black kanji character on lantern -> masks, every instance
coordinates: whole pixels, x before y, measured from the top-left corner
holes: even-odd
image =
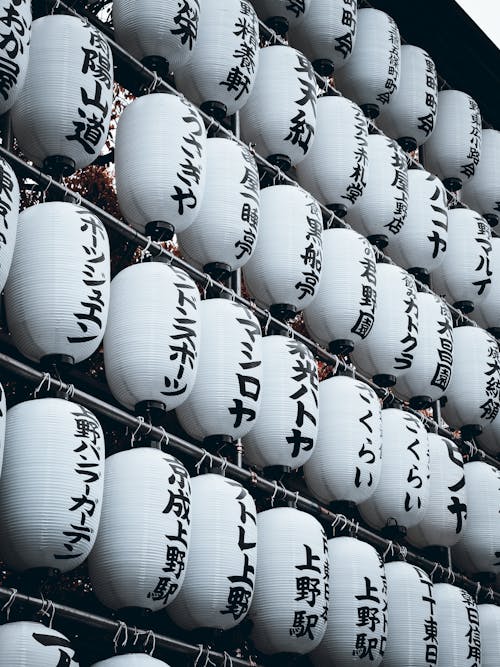
[[[356,641],[355,648],[352,652],[352,654],[360,659],[368,658],[370,661],[374,661],[375,657],[373,651],[377,648],[378,640],[377,638],[371,638],[367,639],[367,635],[365,633],[361,633],[356,636]]]
[[[252,578],[248,575],[255,575],[255,569],[250,563],[248,554],[244,554],[244,562],[243,571],[241,575],[228,576],[228,580],[232,583],[239,583],[244,584],[248,586],[253,590],[254,582]]]
[[[305,112],[303,109],[299,109],[296,115],[290,120],[289,133],[284,139],[285,141],[289,141],[294,145],[298,145],[303,151],[305,155],[308,150],[309,144],[313,135],[314,129],[312,125],[307,122]]]
[[[168,514],[171,510],[178,518],[185,519],[189,519],[190,499],[188,495],[184,494],[183,490],[180,488],[177,494],[173,490],[169,490],[169,499],[166,507],[164,508],[163,513]]]
[[[166,535],[167,539],[174,542],[179,542],[187,548],[187,535],[187,531],[184,527],[182,522],[178,519],[177,526],[177,534],[171,535]]]
[[[307,636],[311,640],[315,639],[312,631],[317,624],[319,619],[317,614],[307,614],[305,610],[294,611],[294,617],[293,624],[289,631],[290,635],[298,638]]]
[[[427,138],[430,135],[434,128],[434,113],[429,113],[429,114],[418,117],[419,124],[418,129],[422,130],[425,134]]]
[[[100,142],[105,130],[103,118],[94,113],[88,117],[84,109],[78,108],[78,113],[82,120],[72,121],[74,128],[74,135],[66,135],[66,138],[71,141],[78,141],[87,153],[93,154],[96,148]]]
[[[375,632],[377,624],[380,624],[380,620],[378,616],[379,612],[379,608],[375,608],[366,606],[362,606],[357,609],[358,619],[356,626],[361,627],[369,626],[371,632]]]
[[[297,595],[295,598],[296,601],[300,601],[305,600],[310,607],[314,607],[317,596],[321,596],[320,583],[320,578],[313,578],[306,576],[296,578],[296,589]]]
[[[161,571],[170,573],[171,571],[177,577],[179,577],[181,573],[185,568],[186,551],[180,549],[176,546],[172,546],[168,545],[166,552],[165,564]]]
[[[35,641],[45,647],[58,647],[60,656],[56,667],[69,667],[71,664],[71,655],[65,649],[71,650],[71,644],[69,640],[63,637],[40,633],[34,632],[32,636]]]
[[[299,454],[301,450],[308,451],[312,449],[314,445],[314,439],[310,437],[303,436],[300,429],[292,429],[292,434],[286,437],[286,441],[293,446],[292,454],[292,458],[296,458]]]
[[[306,563],[302,565],[296,565],[295,568],[302,571],[307,569],[321,573],[321,568],[313,564],[316,561],[320,561],[320,556],[314,555],[312,549],[309,545],[304,544],[306,555]]]
[[[228,92],[234,91],[238,91],[235,97],[237,101],[245,93],[249,93],[249,86],[251,81],[249,76],[243,73],[239,66],[233,66],[228,73],[225,81],[219,82],[219,85],[225,86]]]
[[[154,590],[146,595],[150,599],[154,601],[163,601],[163,605],[166,605],[170,597],[179,587],[178,583],[174,582],[168,577],[159,577],[158,581]]]
[[[457,534],[461,532],[463,525],[463,518],[467,519],[467,506],[465,503],[461,503],[457,496],[451,496],[451,504],[446,507],[451,513],[456,515],[457,521],[456,532]]]
[[[370,578],[364,576],[365,585],[365,593],[360,595],[356,595],[355,598],[360,601],[367,600],[373,601],[379,603],[381,599],[371,593],[379,592],[377,586],[372,586]]]
[[[169,31],[174,35],[179,35],[182,44],[188,43],[189,50],[192,50],[195,41],[197,37],[199,14],[199,5],[198,0],[195,0],[197,7],[191,6],[187,0],[181,0],[179,3],[179,8],[177,13],[173,20],[178,27]]]
[[[241,586],[237,586],[235,587],[231,587],[229,592],[225,610],[221,610],[220,613],[224,615],[227,614],[232,614],[235,620],[239,619],[247,613],[252,592],[249,590]]]

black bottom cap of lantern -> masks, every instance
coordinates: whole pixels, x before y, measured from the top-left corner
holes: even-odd
[[[415,396],[410,399],[409,404],[412,409],[419,410],[427,409],[432,405],[432,401],[431,397],[423,395]]]
[[[412,275],[420,282],[428,286],[430,282],[430,275],[428,269],[421,267],[412,267],[408,269],[408,273]]]
[[[297,308],[291,304],[274,304],[270,306],[270,312],[271,316],[281,321],[281,322],[285,322],[290,319],[294,318],[297,313]]]
[[[213,262],[206,264],[203,268],[204,272],[208,273],[215,281],[223,282],[229,278],[231,272],[231,268],[228,264],[220,262]]]
[[[38,595],[44,587],[57,579],[60,574],[60,570],[54,568],[44,567],[39,567],[26,570],[22,573],[22,581],[19,585],[20,589],[27,594]]]
[[[403,150],[405,152],[409,153],[415,151],[417,148],[417,141],[412,137],[402,137],[398,139],[397,138],[397,142]]]
[[[369,242],[380,250],[383,250],[388,244],[388,237],[385,235],[381,234],[377,234],[375,235],[371,235],[367,237],[367,238]]]
[[[224,434],[216,434],[205,437],[202,444],[202,447],[212,451],[216,455],[223,455],[223,450],[229,447],[230,451],[235,450],[236,441],[231,436]],[[203,462],[201,469],[203,473],[207,473],[224,474],[225,469],[219,462],[213,462],[209,453]],[[226,454],[225,455],[227,459],[231,460],[231,457]]]
[[[443,179],[443,184],[448,191],[455,192],[461,189],[462,187],[462,182],[460,178],[450,177],[452,178],[449,178]]]
[[[289,27],[289,23],[286,17],[282,16],[273,16],[265,20],[265,24],[276,33],[281,37],[285,37],[285,36],[288,31]]]
[[[153,613],[151,609],[131,606],[119,609],[116,613],[116,616],[121,620],[128,624],[141,628],[142,627],[148,627],[152,613]],[[125,652],[134,652],[129,650],[128,650]]]
[[[487,331],[497,339],[500,339],[500,327],[491,327],[487,328]]]
[[[453,307],[459,310],[463,313],[466,314],[471,313],[474,309],[474,305],[472,301],[465,300],[463,301],[458,301],[454,303],[453,302]]]
[[[200,109],[207,114],[213,118],[219,123],[223,121],[227,114],[227,109],[226,105],[221,102],[211,100],[203,102],[200,106]]]
[[[493,214],[484,214],[483,216],[490,226],[491,227],[495,227],[497,226],[499,222],[499,218],[497,215]]]
[[[378,374],[373,376],[373,381],[377,386],[382,387],[393,387],[396,383],[396,377],[390,374]]]
[[[356,504],[352,501],[342,500],[337,500],[329,503],[328,508],[333,512],[337,514],[342,514],[348,518],[355,516],[357,512],[357,508]]]
[[[43,356],[40,360],[40,364],[44,369],[49,370],[62,366],[73,366],[75,362],[73,357],[69,355],[63,354],[50,354]]]
[[[282,154],[272,154],[267,157],[268,162],[275,166],[283,172],[287,172],[291,167],[291,162],[290,158],[286,155]]]
[[[144,418],[146,422],[154,423],[162,418],[166,412],[166,406],[163,402],[154,400],[145,400],[137,403],[134,409],[136,415]],[[154,441],[152,441],[150,436],[146,436],[145,438],[139,438],[139,446],[142,441],[144,445],[148,446],[152,445]]]
[[[462,426],[461,426],[460,430],[461,436],[463,440],[469,440],[478,436],[482,433],[483,429],[481,425],[477,424],[467,424]]]
[[[74,160],[65,156],[56,155],[44,158],[43,166],[43,170],[53,177],[55,181],[59,181],[64,177],[70,176],[75,172],[76,168]]]
[[[141,61],[144,66],[148,69],[152,71],[157,73],[163,80],[167,79],[169,74],[169,64],[165,57],[153,55],[144,57]],[[148,86],[145,86],[145,90],[148,90]]]
[[[374,119],[378,117],[380,112],[379,105],[369,103],[367,104],[360,105],[360,106],[365,116],[369,119]]]
[[[328,349],[331,354],[338,355],[347,355],[351,353],[354,349],[354,341],[347,339],[338,339],[331,341],[328,345]]]
[[[153,241],[167,241],[171,240],[175,233],[175,229],[173,225],[165,221],[151,221],[145,225],[145,230],[146,236],[150,236]]]
[[[336,203],[332,203],[327,205],[326,208],[331,211],[339,218],[344,218],[347,213],[347,207],[343,204]]]
[[[392,541],[397,542],[406,537],[407,533],[407,528],[398,524],[395,522],[393,523],[389,523],[381,529],[381,535],[385,538]]]
[[[263,471],[268,478],[280,481],[283,477],[291,472],[291,467],[282,465],[274,465],[268,466],[263,468]]]
[[[332,61],[328,59],[318,59],[314,61],[313,60],[312,64],[315,71],[320,77],[330,77],[333,73],[334,69],[334,65]]]

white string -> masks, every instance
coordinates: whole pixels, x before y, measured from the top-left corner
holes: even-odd
[[[475,594],[475,599],[477,603],[479,595],[479,594],[481,590],[481,585],[478,581]]]
[[[154,632],[150,629],[145,633],[146,637],[144,641],[144,649],[147,650],[147,646],[151,638],[152,643],[152,647],[151,652],[150,650],[148,655],[153,656],[156,646],[156,636]]]
[[[12,605],[13,605],[18,592],[17,589],[13,588],[12,587],[10,596],[6,603],[1,607],[0,612],[4,612],[5,611],[6,616],[6,620],[9,621],[10,613]]]
[[[270,500],[271,507],[274,507],[274,504],[276,496],[278,489],[278,485],[276,481],[277,480],[273,480],[274,490]]]
[[[74,396],[75,388],[73,384],[68,384],[67,387],[64,398],[67,400],[72,399]]]
[[[388,540],[388,545],[386,549],[383,553],[382,557],[385,561],[385,559],[389,553],[389,551],[392,557],[394,554],[394,545],[392,540]]]
[[[213,467],[213,458],[211,454],[205,449],[203,449],[203,455],[196,465],[195,464],[195,468],[197,472],[197,474],[200,474],[200,469],[206,457],[207,458],[209,459],[210,467]]]
[[[408,550],[406,546],[403,546],[399,545],[399,550],[400,554],[405,562],[408,554]]]
[[[199,644],[198,647],[199,647],[199,651],[197,655],[193,664],[193,667],[197,667],[198,663],[199,660],[203,652],[203,648],[204,648],[202,644]]]
[[[223,667],[227,667],[225,666],[228,665],[228,667],[233,667],[233,664],[231,656],[225,651],[224,650],[223,656],[224,654],[224,658]]]
[[[114,651],[116,654],[118,650],[118,645],[120,638],[121,633],[124,632],[124,639],[120,646],[124,647],[128,641],[128,630],[127,625],[122,621],[118,621],[118,627],[113,639]]]
[[[147,243],[145,247],[140,251],[140,261],[141,263],[147,258],[151,257],[151,253],[150,250],[149,250],[153,242],[151,236],[147,236]]]
[[[136,439],[136,437],[141,430],[143,426],[147,425],[149,429],[145,432],[145,436],[152,432],[152,425],[149,423],[145,423],[144,417],[140,416],[137,417],[138,423],[138,424],[136,428],[131,435],[131,447],[133,447]]]
[[[39,384],[35,389],[33,393],[33,397],[36,399],[44,384],[47,382],[47,391],[49,391],[51,386],[51,383],[52,379],[50,373],[46,372],[43,375],[42,379]]]
[[[159,81],[158,75],[156,71],[155,70],[153,74],[154,74],[152,82],[150,84],[147,89],[148,94],[150,94],[155,90],[158,85]]]
[[[160,448],[163,442],[165,446],[168,446],[169,442],[169,436],[163,426],[158,427],[159,428],[162,434],[159,444]]]

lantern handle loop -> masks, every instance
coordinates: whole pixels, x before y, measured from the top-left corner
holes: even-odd
[[[221,457],[221,468],[220,466],[221,474],[224,476],[228,465],[228,459],[225,457]]]
[[[434,583],[434,579],[433,578],[435,574],[439,567],[441,567],[439,563],[437,562],[435,562],[433,567],[429,575],[430,578],[433,583]]]
[[[61,0],[56,0],[51,10],[50,14],[53,15],[54,15],[55,12],[59,7],[61,3]]]
[[[408,550],[406,546],[402,545],[398,545],[401,558],[402,558],[405,562],[408,554]]]
[[[145,247],[140,251],[140,260],[139,260],[141,263],[147,258],[151,257],[152,254],[151,254],[150,250],[149,250],[153,242],[150,235],[147,238],[147,243]]]
[[[297,509],[297,504],[299,495],[299,491],[296,491],[294,494],[294,499],[292,502],[292,507],[295,509]]]
[[[193,667],[197,667],[198,663],[199,660],[203,653],[204,648],[203,644],[198,644],[199,650],[197,655],[193,664]]]
[[[44,384],[47,383],[47,391],[49,391],[51,386],[51,381],[52,379],[50,373],[46,372],[43,375],[42,379],[39,384],[35,389],[33,393],[33,398],[35,399],[37,398],[39,393],[42,389]]]
[[[448,566],[447,572],[448,580],[452,582],[453,586],[455,584],[455,580],[456,580],[455,574],[450,566],[449,568]]]
[[[68,384],[67,387],[64,397],[65,400],[69,400],[73,398],[74,396],[75,388],[73,384]]]
[[[45,203],[48,191],[53,183],[53,180],[51,176],[49,176],[45,175],[45,176],[48,180],[47,181],[46,187],[41,191],[42,202]]]
[[[493,587],[489,587],[486,594],[486,598],[489,599],[494,600],[494,592],[492,588]]]
[[[158,74],[155,70],[153,74],[154,74],[152,82],[150,84],[147,89],[147,93],[150,94],[154,92],[154,91],[157,87],[159,83],[159,79]]]
[[[41,601],[42,599],[42,604],[40,609],[37,614],[41,618],[47,615],[49,619],[48,626],[50,629],[52,626],[55,614],[55,606],[52,601],[48,600],[44,597],[43,592],[40,591]]]
[[[211,276],[207,274],[206,275],[206,279],[205,284],[203,288],[203,298],[206,299],[207,293],[207,289],[210,288],[208,287],[213,288],[214,282]]]
[[[156,635],[151,629],[141,634],[146,634],[143,644],[145,650],[147,651],[147,647],[151,639],[152,649],[148,652],[150,656],[153,656],[155,651],[156,645]]]
[[[208,125],[206,128],[206,134],[208,135],[210,131],[214,124],[216,124],[215,120],[213,116],[210,116]]]
[[[127,644],[128,640],[128,628],[124,621],[118,621],[118,627],[113,639],[114,651],[116,655],[118,650],[118,646],[122,632],[124,635],[124,639],[120,646],[123,647]]]
[[[205,449],[203,449],[203,455],[196,465],[195,464],[195,468],[197,472],[197,474],[200,474],[200,469],[202,464],[206,457],[207,459],[208,457],[211,468],[213,465],[213,458],[211,454]]]
[[[479,596],[481,589],[481,585],[478,581],[475,593],[475,600],[477,604]]]
[[[334,358],[335,360],[334,364],[332,368],[331,374],[332,378],[336,373],[338,369],[340,362],[340,361],[337,355]]]
[[[233,667],[233,664],[231,656],[225,651],[224,650],[223,656],[224,654],[224,658],[223,667],[227,667],[225,666],[228,665],[228,667]]]
[[[272,318],[272,316],[269,310],[268,309],[267,314],[266,321],[264,326],[263,335],[266,336],[268,335],[269,328]]]
[[[140,634],[141,634],[137,627],[135,625],[133,628],[134,636],[134,638],[132,644],[134,646],[136,645]]]
[[[335,533],[337,526],[339,522],[340,516],[336,514],[331,524],[332,533],[333,537],[335,537]]]
[[[17,596],[18,590],[12,587],[11,592],[11,593],[9,598],[2,607],[1,606],[0,612],[5,612],[7,622],[9,620],[11,608],[13,605]]]
[[[159,428],[162,434],[159,442],[158,445],[161,449],[161,445],[164,443],[165,447],[169,445],[169,436],[163,426],[160,426]]]
[[[385,559],[390,552],[391,557],[392,556],[394,555],[394,545],[392,540],[389,540],[388,543],[386,550],[383,553],[382,557],[384,560],[385,562]]]
[[[147,425],[148,429],[145,434],[146,435],[150,434],[152,430],[152,424],[148,422],[146,423],[143,416],[138,416],[137,418],[138,424],[136,428],[131,435],[131,447],[133,447],[137,436],[140,431],[143,427]]]

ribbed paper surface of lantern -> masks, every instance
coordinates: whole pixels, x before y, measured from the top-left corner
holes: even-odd
[[[13,341],[20,352],[36,362],[48,355],[65,355],[77,363],[89,357],[101,344],[108,315],[110,284],[110,249],[106,231],[99,218],[82,207],[62,202],[49,202],[27,208],[20,214],[14,256],[5,289],[5,303],[8,325]]]
[[[452,548],[452,557],[454,562],[465,571],[470,573],[487,572],[500,575],[500,564],[498,556],[500,549],[500,471],[484,462],[476,461],[465,464],[464,469],[467,492],[467,522],[461,534],[460,540]]]
[[[256,508],[252,496],[238,483],[220,475],[208,473],[192,479],[192,513],[191,536],[184,583],[178,596],[168,610],[169,615],[176,624],[185,629],[204,628],[229,629],[241,623],[247,614],[254,592],[257,561],[257,535]]]
[[[97,157],[107,138],[112,106],[113,62],[111,50],[103,36],[96,28],[78,18],[65,15],[49,15],[33,21],[29,61],[25,83],[12,109],[12,120],[14,133],[24,154],[39,166],[44,166],[45,159],[62,156],[67,160],[68,172],[85,167]]]
[[[393,238],[399,234],[405,223],[408,204],[408,173],[406,159],[402,150],[394,141],[382,135],[368,135],[367,146],[368,162],[366,172],[366,186],[356,203],[348,211],[346,221],[370,240],[377,241],[390,246]]]
[[[428,435],[422,423],[417,417],[398,409],[390,408],[382,411],[382,464],[379,482],[372,496],[358,507],[363,517],[374,528],[381,529],[395,521],[399,526],[408,528],[417,524],[425,515],[428,505],[430,488],[429,477],[429,448]]]
[[[483,425],[483,431],[477,438],[480,447],[493,455],[496,455],[500,453],[500,417],[498,413],[494,420]]]
[[[312,145],[315,134],[317,97],[315,76],[311,64],[301,52],[283,45],[265,47],[260,53],[256,81],[251,94],[240,114],[241,132],[245,141],[254,143],[258,153],[285,168],[298,163],[305,157]]]
[[[75,652],[69,640],[61,633],[38,622],[19,621],[0,625],[0,667],[59,667],[63,665],[67,667],[78,667],[79,663],[74,660]]]
[[[26,77],[29,60],[32,16],[30,0],[0,0],[0,11],[2,23],[7,28],[14,28],[10,32],[2,35],[3,39],[0,48],[0,55],[2,62],[2,82],[0,88],[0,115],[6,113],[16,101],[23,87]]]
[[[397,90],[400,79],[400,69],[401,47],[399,30],[393,19],[382,11],[370,8],[365,8],[358,11],[358,21],[356,39],[351,55],[346,64],[335,74],[336,83],[342,93],[360,105],[368,116],[373,117],[377,116],[381,107],[389,103],[391,95]]]
[[[258,235],[260,203],[259,176],[256,163],[249,150],[229,139],[213,137],[207,141],[207,176],[205,192],[197,215],[193,223],[177,237],[182,254],[196,266],[202,268],[207,265],[222,264],[229,270],[233,271],[243,266],[253,253]]]
[[[286,19],[289,28],[302,22],[316,0],[251,0],[252,3],[256,10],[259,17],[265,22],[277,18]]]
[[[162,404],[167,411],[176,408],[189,396],[195,382],[201,338],[200,325],[200,299],[197,287],[184,271],[159,262],[149,262],[130,266],[122,270],[112,281],[109,316],[104,339],[104,359],[107,382],[115,398],[129,409],[144,401],[154,401]]]
[[[311,515],[289,507],[283,507],[260,512],[257,517],[258,535],[258,564],[254,596],[250,611],[250,617],[253,623],[251,636],[257,649],[266,654],[287,653],[306,654],[318,646],[325,634],[328,610],[328,545],[322,525]]]
[[[421,521],[409,529],[407,537],[410,542],[419,548],[424,548],[430,546],[450,547],[458,541],[467,521],[467,492],[463,466],[463,457],[457,445],[452,441],[436,434],[428,433],[430,457],[430,484],[428,505],[425,513]]]
[[[398,88],[391,97],[388,104],[382,108],[381,114],[377,121],[377,126],[390,137],[399,141],[405,150],[414,150],[428,139],[434,128],[437,112],[437,103],[438,85],[436,68],[434,63],[427,52],[419,47],[405,44],[401,46],[401,74]]]
[[[435,625],[437,621],[433,585],[427,574],[422,569],[404,562],[390,562],[385,565],[388,593],[388,618],[387,641],[384,657],[384,667],[427,667],[438,664],[438,643]]]
[[[475,100],[466,93],[456,90],[443,90],[438,93],[438,111],[437,118],[433,132],[425,144],[424,151],[424,167],[438,176],[450,190],[459,190],[462,184],[473,176],[481,156],[482,121],[479,108]]]
[[[160,58],[164,59],[174,70],[189,60],[197,37],[200,8],[200,0],[182,0],[182,2],[164,2],[164,0],[143,0],[139,3],[122,0],[113,0],[113,23],[116,41],[138,59],[145,61],[146,66],[153,64]]]
[[[462,191],[462,200],[490,221],[491,226],[498,224],[500,209],[500,132],[493,129],[482,129],[481,156],[479,163],[476,167],[474,176],[464,184]]]
[[[6,399],[5,392],[1,383],[0,384],[0,475],[1,475],[3,459],[4,448],[5,440],[6,416]]]
[[[87,557],[94,544],[100,519],[103,491],[104,457],[104,438],[101,426],[91,411],[84,407],[61,399],[47,398],[19,403],[7,412],[7,420],[3,467],[0,479],[0,558],[16,571],[23,571],[35,568],[51,568],[66,572],[78,567]]]
[[[261,190],[261,210],[259,232],[254,253],[242,269],[247,288],[256,300],[267,307],[284,304],[292,311],[302,310],[312,302],[318,292],[321,276],[323,250],[322,249],[322,221],[320,208],[317,203],[309,194],[297,187],[290,185],[276,185]]]
[[[205,189],[206,173],[206,131],[201,116],[194,106],[177,96],[164,93],[155,93],[135,100],[125,108],[118,122],[116,140],[116,189],[120,208],[127,221],[143,233],[149,223],[168,223],[178,232],[183,231],[194,221],[199,211]]]
[[[306,157],[297,166],[297,174],[300,184],[323,203],[340,215],[355,204],[366,186],[368,130],[366,120],[358,106],[346,98],[339,96],[323,96],[318,99],[315,139]]]
[[[332,602],[329,607],[327,629],[321,644],[311,653],[311,660],[315,667],[348,667],[360,661],[378,667],[382,661],[386,640],[387,618],[387,586],[383,561],[375,549],[366,543],[350,537],[339,537],[328,540],[328,550],[330,566],[329,583]]]
[[[491,237],[491,252],[488,254],[491,285],[486,291],[486,295],[480,302],[473,312],[471,316],[480,326],[488,330],[494,335],[500,334],[500,299],[498,298],[500,287],[500,238],[496,237]]]
[[[164,667],[168,667],[167,663],[159,660],[149,655],[139,654],[126,654],[124,655],[116,656],[93,664],[92,667]]]
[[[436,604],[437,635],[439,650],[438,665],[445,667],[477,667],[482,664],[481,659],[481,643],[478,608],[476,603],[469,593],[462,589],[446,583],[434,584],[433,593]]]
[[[497,667],[498,663],[498,657],[500,654],[500,607],[492,604],[479,604],[478,610],[480,625],[481,649],[481,667]]]
[[[254,85],[259,58],[259,32],[257,16],[251,4],[245,0],[203,0],[199,18],[197,39],[188,62],[176,69],[176,86],[192,101],[199,105],[207,105],[204,109],[211,113],[210,103],[215,103],[216,113],[220,112],[220,117],[233,114],[245,105]]]
[[[189,476],[183,465],[172,456],[154,448],[137,448],[116,453],[106,460],[102,515],[96,542],[88,561],[90,578],[94,592],[101,603],[113,609],[133,607],[157,611],[163,609],[175,599],[183,582],[188,555],[191,517],[191,494]]]
[[[9,273],[14,252],[16,239],[18,222],[20,201],[20,194],[18,181],[12,168],[5,160],[0,159],[0,292],[3,290]]]
[[[304,475],[308,488],[317,498],[326,503],[339,500],[359,503],[371,497],[377,487],[381,471],[381,410],[378,398],[375,393],[368,385],[347,376],[337,376],[321,381],[319,388],[319,425],[316,446],[311,457],[304,467]]]

